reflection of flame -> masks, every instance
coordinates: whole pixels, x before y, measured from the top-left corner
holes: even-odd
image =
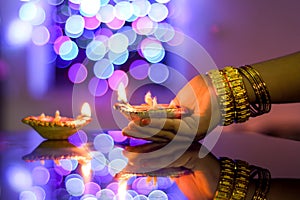
[[[91,109],[88,103],[86,101],[82,106],[81,110],[81,114],[84,116],[90,117],[91,115]]]
[[[121,179],[119,180],[118,189],[118,195],[120,200],[124,200],[126,199],[127,185],[127,179]]]
[[[84,180],[89,181],[91,172],[91,163],[89,162],[85,162],[87,163],[83,163],[81,167],[81,171],[83,175]]]
[[[118,87],[118,91],[117,89],[118,95],[118,101],[121,102],[127,103],[127,100],[125,88],[124,84],[121,82]]]

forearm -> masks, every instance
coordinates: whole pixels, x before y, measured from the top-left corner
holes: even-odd
[[[296,102],[300,102],[300,52],[299,52],[285,56],[254,64],[250,65],[258,71],[262,78],[265,82],[268,89],[270,93],[272,103],[281,103]],[[244,81],[249,99],[251,103],[255,103],[255,95],[251,85],[244,77]]]

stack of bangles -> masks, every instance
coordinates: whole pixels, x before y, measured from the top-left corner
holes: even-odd
[[[221,168],[219,181],[216,193],[215,192],[214,200],[242,200],[246,199],[247,194],[250,181],[255,181],[255,190],[253,196],[250,198],[253,200],[266,200],[268,191],[269,193],[271,176],[269,170],[248,164],[247,162],[239,160],[233,160],[226,157],[221,157],[220,162]]]
[[[258,72],[255,69],[248,65],[237,68],[231,66],[227,66],[221,70],[210,70],[207,74],[211,80],[214,88],[217,95],[221,113],[221,125],[227,126],[233,123],[241,123],[247,121],[251,117],[255,117],[269,112],[271,108],[271,104],[270,95],[265,83]],[[256,97],[256,103],[249,103],[247,92],[244,85],[243,76],[248,80],[251,85]]]
[[[210,78],[216,94],[217,96],[220,109],[221,117],[220,125],[227,126],[233,123],[241,123],[246,121],[251,117],[255,117],[269,112],[271,108],[271,102],[270,95],[265,83],[259,73],[252,67],[247,65],[236,68],[228,66],[220,70],[211,70],[207,72],[207,76]],[[246,199],[249,184],[250,180],[256,182],[256,189],[251,199],[256,200],[265,200],[270,187],[270,183],[271,177],[270,172],[266,169],[250,165],[246,162],[239,160],[234,161],[228,158],[221,158],[220,163],[221,169],[219,183],[214,199],[217,200],[242,200]],[[250,103],[244,83],[245,80],[249,81],[256,98],[255,103]]]

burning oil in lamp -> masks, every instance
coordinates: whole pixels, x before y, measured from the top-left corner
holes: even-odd
[[[180,118],[184,116],[187,116],[191,114],[191,111],[186,108],[181,107],[177,105],[172,101],[168,104],[159,104],[157,101],[157,97],[152,97],[150,91],[145,95],[144,99],[145,103],[140,105],[131,105],[127,100],[125,88],[123,83],[120,83],[118,89],[118,100],[119,102],[114,104],[114,109],[118,110],[125,116],[130,120],[134,120],[153,117],[154,118]]]
[[[61,140],[68,139],[68,137],[75,133],[80,129],[87,125],[91,120],[91,111],[90,107],[88,103],[84,103],[82,106],[81,110],[81,114],[76,117],[75,119],[73,118],[65,117],[61,116],[59,111],[57,110],[54,117],[46,115],[43,113],[39,116],[29,116],[22,119],[22,122],[29,125],[40,134],[43,138],[53,140]]]

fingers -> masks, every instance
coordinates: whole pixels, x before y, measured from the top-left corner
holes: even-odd
[[[168,139],[155,134],[158,131],[148,130],[141,130],[141,127],[137,126],[134,122],[130,122],[128,126],[122,130],[122,133],[125,135],[130,137],[142,139],[157,142],[167,142],[170,140]]]
[[[133,122],[129,123],[128,127],[124,128],[123,130],[123,134],[130,137],[139,138],[152,141],[163,142],[168,142],[172,140],[175,140],[183,142],[189,142],[193,139],[193,135],[187,132],[184,134],[179,134],[175,133],[178,131],[170,131],[167,129],[173,130],[178,128],[174,128],[172,127],[174,126],[170,120],[166,125],[162,124],[159,119],[153,119],[155,120],[151,121],[151,126],[146,126],[142,127]],[[175,120],[179,125],[180,121]],[[163,121],[165,120],[160,120]]]
[[[152,141],[165,142],[167,142],[173,139],[174,138],[174,134],[171,132],[167,131],[163,131],[159,129],[148,127],[142,127],[132,124],[131,123],[128,127],[123,129],[122,131],[124,135],[129,136],[136,138],[139,138]]]

